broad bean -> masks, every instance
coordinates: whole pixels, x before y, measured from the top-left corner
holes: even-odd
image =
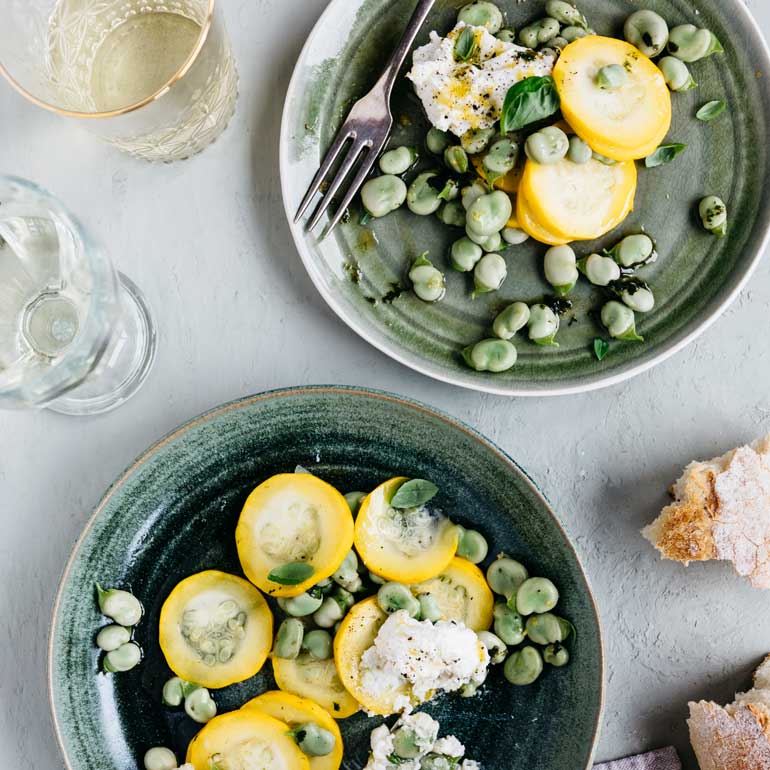
[[[367,495],[366,493],[357,491],[345,493],[344,497],[354,517],[358,512],[363,501]]]
[[[494,608],[494,631],[496,636],[503,641],[506,645],[513,646],[520,644],[525,638],[525,628],[523,619],[520,613],[509,607],[506,603],[498,602]]]
[[[545,662],[555,667],[562,667],[568,664],[570,657],[568,650],[564,646],[559,643],[555,643],[547,646],[543,652],[543,658]]]
[[[628,236],[618,243],[609,253],[612,257],[623,269],[636,269],[657,260],[657,255],[653,241],[648,235],[642,233]]]
[[[603,67],[598,71],[595,81],[598,87],[604,90],[618,90],[624,86],[628,81],[628,73],[622,65],[616,64],[611,64]]]
[[[529,239],[529,235],[522,229],[506,227],[501,234],[503,240],[510,245],[520,245],[524,243]]]
[[[530,616],[527,620],[526,625],[527,636],[534,642],[544,646],[552,643],[565,641],[572,631],[572,627],[569,622],[548,612],[542,614]]]
[[[487,571],[486,577],[492,591],[504,597],[508,600],[515,596],[520,586],[529,576],[528,572],[522,564],[515,560],[501,555],[496,561],[491,564]]]
[[[589,26],[586,18],[578,9],[574,4],[560,0],[547,0],[546,5],[546,12],[549,17],[553,18],[561,24],[567,26],[575,26],[585,29]]]
[[[727,206],[721,198],[712,195],[702,199],[699,205],[699,212],[703,226],[708,231],[720,238],[727,234],[727,225],[728,217]]]
[[[133,642],[129,642],[122,645],[116,649],[106,653],[103,663],[103,668],[105,672],[112,673],[119,673],[126,672],[134,668],[141,660],[142,655],[141,650],[137,644]]]
[[[314,757],[328,756],[334,750],[336,743],[336,738],[334,734],[313,722],[308,722],[299,725],[292,730],[291,734],[298,746],[307,756]]]
[[[474,202],[488,192],[487,188],[480,181],[476,181],[461,190],[461,198],[463,206],[467,211]]]
[[[426,138],[426,145],[429,151],[436,155],[442,155],[450,144],[452,139],[449,133],[432,127],[428,132]]]
[[[504,641],[495,634],[488,631],[479,631],[477,634],[479,640],[485,647],[489,655],[491,664],[496,665],[503,663],[507,655],[508,648]]]
[[[464,174],[468,171],[469,165],[468,153],[460,146],[454,145],[447,148],[444,154],[444,160],[446,165],[452,170],[459,174]]]
[[[628,341],[643,341],[636,331],[634,312],[630,308],[625,305],[613,300],[605,304],[601,312],[601,320],[603,324],[607,329],[611,337],[619,340]]]
[[[605,287],[618,280],[621,275],[621,270],[617,262],[613,258],[595,253],[579,261],[578,266],[580,270],[592,284],[596,286]]]
[[[653,293],[645,282],[637,278],[629,278],[617,282],[613,287],[617,295],[620,297],[624,304],[634,311],[643,314],[652,311],[655,305],[655,301]]]
[[[407,187],[403,180],[396,176],[387,174],[368,180],[361,188],[361,199],[365,210],[374,218],[381,218],[401,207],[407,198]]]
[[[503,191],[497,190],[478,198],[472,203],[467,212],[467,225],[479,236],[490,236],[503,230],[510,219],[513,211],[510,197]]]
[[[671,30],[668,42],[668,50],[671,55],[687,63],[693,63],[716,53],[723,53],[724,49],[716,36],[710,30],[698,28],[691,24],[679,25]]]
[[[217,713],[217,707],[207,688],[199,687],[190,693],[185,699],[184,709],[187,714],[195,721],[200,724],[205,724],[215,717]]]
[[[538,304],[530,307],[529,332],[529,339],[539,345],[546,347],[559,347],[555,339],[560,326],[560,321],[558,315],[548,306],[544,304]]]
[[[593,152],[587,143],[578,136],[574,135],[569,138],[569,148],[567,156],[571,162],[582,165],[586,164],[593,158]]]
[[[285,659],[296,659],[301,651],[304,634],[304,625],[301,620],[294,618],[288,618],[283,621],[279,627],[275,640],[274,647],[274,653],[277,657]]]
[[[418,215],[425,216],[435,213],[441,205],[443,200],[440,196],[441,191],[429,183],[438,176],[435,172],[425,172],[418,175],[411,184],[408,189],[406,195],[406,200],[409,210]]]
[[[510,370],[517,363],[517,349],[508,341],[498,339],[494,340],[490,339],[475,344],[465,349],[462,354],[464,359],[468,366],[476,371],[498,373]]]
[[[519,34],[519,39],[522,45],[528,48],[536,48],[540,45],[547,43],[560,34],[560,26],[558,21],[554,18],[546,17],[535,22],[523,28]]]
[[[305,634],[303,638],[302,649],[306,650],[313,658],[320,660],[325,660],[331,658],[333,654],[333,647],[332,636],[328,631],[321,629],[315,629]]]
[[[153,747],[146,752],[143,759],[145,770],[177,770],[177,760],[175,754],[169,749],[165,747]]]
[[[388,175],[400,175],[406,172],[417,162],[419,155],[415,148],[406,146],[401,146],[383,154],[379,161],[379,167],[383,174]]]
[[[630,15],[625,23],[624,30],[625,39],[631,44],[638,48],[642,53],[651,58],[658,56],[664,49],[669,40],[669,30],[667,22],[658,14],[650,10],[640,10]]]
[[[465,237],[455,242],[452,246],[450,252],[450,257],[451,263],[454,269],[460,272],[471,272],[483,255],[482,247]]]
[[[594,33],[593,32],[579,26],[572,25],[564,28],[561,31],[560,36],[570,43]]]
[[[543,660],[539,651],[530,645],[525,647],[511,654],[506,661],[504,667],[504,676],[512,685],[523,686],[530,685],[538,679],[543,670]]]
[[[662,72],[668,86],[671,91],[678,92],[685,92],[697,88],[697,84],[693,78],[686,64],[679,59],[673,56],[667,56],[660,59],[658,65]]]
[[[104,589],[96,582],[96,588],[99,607],[102,614],[112,619],[120,626],[129,627],[136,625],[141,619],[143,612],[142,605],[134,595],[126,591],[117,589]]]
[[[332,580],[343,588],[352,593],[355,593],[361,590],[363,586],[361,578],[358,572],[358,558],[352,549],[346,556],[342,563],[332,576]]]
[[[111,625],[101,628],[96,637],[96,646],[107,653],[117,649],[124,644],[130,641],[131,637],[131,633],[129,629],[119,625]]]
[[[436,622],[442,619],[443,614],[437,602],[434,597],[427,593],[421,594],[417,597],[420,605],[420,619]]]
[[[544,268],[546,280],[552,285],[558,295],[565,296],[574,288],[579,278],[579,274],[575,252],[570,246],[557,246],[551,248],[546,252],[544,260]]]
[[[517,332],[526,327],[530,316],[530,310],[526,303],[520,302],[516,302],[509,306],[496,317],[493,323],[493,330],[496,336],[504,340],[509,340],[513,338]]]
[[[505,138],[499,140],[492,144],[483,159],[483,165],[488,181],[492,182],[508,174],[515,166],[517,161],[519,149],[517,144],[509,139]]]
[[[319,609],[323,601],[323,593],[319,590],[304,593],[292,598],[284,599],[278,603],[286,613],[294,617],[304,617],[312,614]]]
[[[410,616],[416,618],[420,616],[420,602],[412,593],[408,587],[402,584],[391,582],[381,586],[377,594],[377,602],[381,609],[387,614],[391,614],[403,610],[407,611]]]
[[[507,265],[504,258],[498,254],[494,253],[484,255],[474,269],[474,284],[475,288],[473,294],[474,298],[482,294],[490,293],[499,290],[503,284],[507,276]]]
[[[443,273],[434,267],[433,263],[427,259],[427,252],[415,260],[409,273],[409,278],[413,285],[414,291],[418,298],[425,302],[432,303],[440,301],[446,295],[446,282]]]
[[[487,149],[496,133],[495,128],[480,128],[478,129],[472,129],[461,137],[461,143],[462,147],[468,154],[473,155],[482,153]]]
[[[564,158],[569,150],[569,139],[566,133],[556,126],[550,126],[532,134],[526,139],[525,150],[527,157],[535,163],[546,165],[556,164]]]
[[[457,552],[457,556],[461,557],[474,564],[478,564],[485,560],[488,553],[488,544],[485,538],[478,531],[462,528],[459,540]]]
[[[517,40],[517,36],[515,30],[510,28],[506,28],[500,30],[496,35],[497,39],[510,44],[515,44]]]
[[[493,3],[485,0],[475,0],[462,8],[458,14],[458,22],[463,22],[470,26],[484,27],[493,35],[500,31],[504,22],[503,15],[499,8]]]
[[[466,212],[459,200],[452,200],[443,204],[435,214],[441,222],[449,226],[464,228],[466,225]]]
[[[526,580],[520,585],[516,595],[516,609],[522,615],[527,616],[534,613],[541,614],[549,611],[555,607],[559,599],[559,593],[555,585],[547,578],[534,577]]]

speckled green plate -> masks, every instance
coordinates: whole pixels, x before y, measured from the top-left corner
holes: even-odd
[[[595,245],[611,245],[626,233],[643,227],[656,239],[662,258],[642,274],[656,291],[657,309],[639,321],[645,344],[614,343],[610,355],[600,364],[593,355],[593,339],[602,332],[593,316],[599,298],[583,283],[573,294],[574,310],[564,320],[558,349],[543,350],[525,341],[518,344],[519,364],[502,376],[468,371],[458,353],[463,347],[485,337],[496,311],[515,300],[538,300],[549,290],[540,273],[544,248],[533,243],[506,251],[510,274],[501,292],[471,302],[468,277],[449,270],[446,254],[451,242],[462,235],[431,218],[418,218],[404,209],[365,228],[358,225],[359,211],[353,210],[351,220],[321,244],[300,225],[291,225],[294,239],[311,278],[326,301],[351,328],[383,352],[426,375],[469,388],[506,395],[554,395],[586,391],[622,381],[649,368],[678,351],[707,329],[737,296],[762,255],[770,223],[770,162],[768,158],[770,114],[770,58],[763,39],[742,0],[580,0],[579,4],[599,33],[621,36],[624,17],[641,7],[655,9],[673,24],[690,23],[711,27],[725,44],[726,54],[692,65],[699,89],[674,96],[675,117],[669,140],[688,144],[687,152],[669,166],[641,172],[635,212],[620,229]],[[300,56],[286,99],[280,150],[283,196],[290,222],[327,148],[353,101],[366,93],[401,34],[415,5],[414,0],[331,0]],[[433,306],[423,304],[408,291],[399,294],[409,263],[424,250],[448,275],[447,299]],[[409,83],[400,77],[393,103],[397,126],[392,142],[422,145],[427,125]],[[720,241],[705,233],[697,222],[697,201],[711,193],[723,196],[731,210],[729,238]],[[544,0],[497,0],[514,28],[543,14]],[[439,0],[416,44],[424,44],[430,29],[449,30],[464,0]],[[694,112],[706,101],[725,98],[730,110],[708,125],[694,119]],[[591,253],[587,244],[578,253]]]
[[[343,490],[368,489],[397,474],[431,478],[441,487],[437,502],[460,523],[477,527],[488,537],[494,554],[501,550],[516,556],[536,572],[552,577],[562,593],[559,609],[579,629],[568,668],[551,670],[530,688],[513,688],[495,669],[480,695],[470,701],[447,695],[426,709],[441,720],[444,730],[457,735],[486,770],[582,770],[590,765],[602,707],[603,667],[600,631],[593,599],[575,551],[543,496],[515,462],[470,428],[424,406],[383,393],[335,387],[318,387],[272,392],[223,406],[179,428],[142,455],[109,490],[85,529],[66,568],[56,603],[50,640],[50,694],[55,727],[68,770],[136,770],[146,749],[156,744],[172,747],[180,759],[198,727],[180,711],[161,706],[161,686],[170,674],[158,645],[158,618],[161,605],[177,581],[200,570],[218,568],[240,574],[233,533],[243,503],[251,489],[274,473],[292,471],[299,463]],[[132,589],[147,610],[135,634],[146,655],[138,668],[124,675],[101,675],[93,636],[104,621],[95,605],[93,581]],[[352,770],[366,764],[369,731],[381,722],[359,714],[341,722],[346,748],[344,768]],[[274,685],[269,666],[249,681],[214,692],[220,711],[229,711]]]

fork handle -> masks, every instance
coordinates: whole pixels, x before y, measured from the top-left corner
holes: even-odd
[[[399,72],[417,36],[436,0],[419,0],[412,16],[401,40],[388,61],[384,71],[373,90],[381,89],[389,102],[393,87]]]

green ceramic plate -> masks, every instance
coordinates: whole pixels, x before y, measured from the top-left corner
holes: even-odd
[[[197,727],[184,713],[161,706],[161,687],[170,674],[158,645],[158,617],[162,603],[178,580],[203,569],[220,568],[240,574],[233,533],[242,504],[252,488],[274,473],[292,471],[298,463],[344,490],[369,489],[396,473],[431,478],[441,486],[438,502],[460,523],[480,528],[495,550],[514,554],[533,569],[551,577],[563,593],[559,609],[579,629],[569,667],[552,670],[530,688],[512,688],[495,669],[480,695],[468,701],[448,695],[426,709],[440,719],[444,730],[458,735],[487,770],[582,770],[590,765],[602,706],[603,670],[600,630],[594,603],[575,551],[541,493],[512,460],[473,430],[423,406],[384,393],[328,387],[270,392],[216,409],[178,429],[142,455],[110,489],[84,531],[67,566],[56,603],[50,642],[50,694],[55,727],[68,770],[136,770],[146,749],[156,744],[172,747],[181,759]],[[145,653],[141,666],[125,675],[102,675],[93,636],[104,621],[95,604],[93,581],[130,588],[142,600],[146,613],[135,634]],[[360,768],[366,763],[369,731],[381,721],[360,714],[341,722],[346,745],[346,768]],[[270,666],[252,680],[214,692],[220,711],[232,710],[273,685]]]
[[[510,275],[500,293],[470,301],[468,277],[451,271],[445,255],[451,242],[462,235],[431,218],[419,218],[404,209],[365,228],[358,225],[359,211],[353,210],[350,222],[321,244],[300,226],[292,226],[293,236],[309,274],[326,301],[352,329],[388,355],[429,376],[469,388],[507,395],[552,395],[586,391],[622,381],[649,368],[678,351],[709,327],[737,296],[761,257],[770,224],[769,150],[770,100],[770,58],[763,39],[742,0],[580,0],[579,4],[599,33],[620,36],[626,15],[642,7],[655,9],[673,24],[690,23],[711,27],[725,45],[726,52],[692,66],[699,89],[674,96],[675,117],[669,140],[688,144],[687,152],[669,166],[641,172],[635,212],[619,230],[594,245],[579,246],[580,255],[615,242],[626,233],[644,228],[656,238],[662,259],[642,274],[655,290],[658,308],[639,323],[645,344],[613,344],[611,354],[600,364],[593,355],[593,339],[602,332],[592,315],[598,300],[586,284],[573,291],[574,309],[565,319],[558,349],[542,350],[523,340],[519,345],[519,364],[507,375],[478,374],[467,369],[457,354],[465,346],[486,337],[495,312],[514,300],[539,300],[548,290],[540,270],[545,248],[532,243],[506,251]],[[301,53],[286,99],[280,150],[284,201],[290,221],[331,140],[353,102],[367,92],[402,33],[415,4],[414,0],[332,0]],[[400,293],[410,261],[427,249],[435,263],[448,273],[447,299],[434,306],[423,305],[410,291]],[[393,144],[422,144],[427,125],[409,83],[401,77],[393,99],[396,126]],[[698,225],[697,201],[711,193],[722,195],[731,209],[730,238],[719,241]],[[416,44],[423,45],[430,30],[448,31],[465,0],[439,0]],[[514,28],[543,14],[544,0],[497,0]],[[704,102],[726,98],[730,109],[711,124],[698,122],[693,115]]]

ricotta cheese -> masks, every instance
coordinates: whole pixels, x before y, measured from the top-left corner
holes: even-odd
[[[402,697],[397,705],[400,710],[427,701],[440,692],[453,692],[472,682],[484,681],[489,663],[489,654],[472,629],[457,621],[440,621],[435,623],[415,620],[405,611],[399,611],[390,616],[380,628],[373,645],[362,654],[360,671],[362,687],[376,697],[393,690],[410,693],[412,698]]]
[[[518,82],[530,77],[551,75],[556,57],[497,39],[483,27],[472,27],[476,40],[475,52],[469,61],[456,61],[454,54],[456,40],[466,25],[460,22],[444,39],[432,31],[429,44],[414,50],[412,68],[407,76],[413,83],[431,124],[438,129],[451,132],[460,137],[472,129],[490,128],[500,119],[502,108],[509,89]]]

